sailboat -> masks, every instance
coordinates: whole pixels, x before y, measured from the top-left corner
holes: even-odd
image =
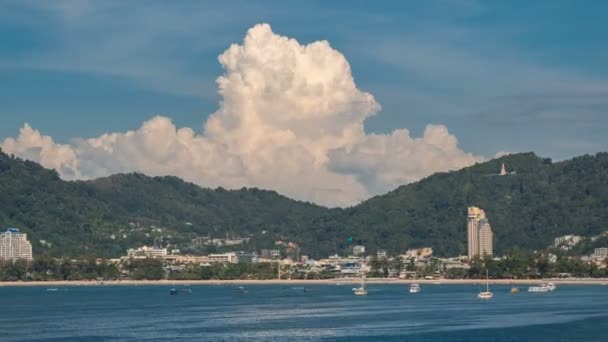
[[[354,288],[353,290],[355,295],[359,296],[363,296],[367,295],[367,290],[365,287],[365,272],[363,268],[363,258],[362,260],[360,269],[361,277],[361,284],[359,288]]]
[[[493,297],[493,293],[489,291],[489,283],[488,270],[486,270],[486,291],[483,291],[478,294],[478,298],[483,299],[490,299]]]

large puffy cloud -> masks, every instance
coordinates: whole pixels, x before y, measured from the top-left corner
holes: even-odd
[[[201,134],[189,128],[178,128],[166,117],[155,117],[144,123],[139,129],[122,133],[111,133],[89,139],[76,139],[68,145],[56,144],[51,137],[43,136],[26,124],[16,139],[8,138],[2,144],[4,150],[55,169],[66,179],[88,179],[120,172],[138,171],[153,175],[175,175],[204,186],[236,188],[243,186],[254,186],[276,190],[291,197],[332,206],[351,205],[387,189],[419,179],[432,173],[466,166],[480,159],[459,149],[457,139],[443,126],[428,126],[422,138],[412,138],[407,130],[401,129],[389,134],[366,134],[363,127],[365,119],[377,113],[380,107],[372,95],[357,88],[345,57],[324,41],[303,45],[294,40],[273,33],[269,25],[261,24],[250,29],[241,45],[235,44],[218,57],[226,72],[217,81],[222,100],[218,110],[209,117]]]
[[[406,184],[420,179],[435,171],[451,170],[467,166],[483,159],[459,149],[457,139],[449,133],[446,127],[441,125],[428,125],[421,138],[412,138],[407,129],[399,129],[388,135],[371,134],[360,140],[351,148],[343,148],[330,151],[330,159],[329,168],[338,173],[356,175],[357,179],[372,193],[379,193],[387,191],[401,184]]]
[[[69,179],[73,179],[81,177],[78,166],[78,161],[75,152],[70,145],[56,144],[51,137],[42,135],[38,130],[33,129],[27,122],[21,129],[18,139],[9,138],[5,139],[2,146],[5,152],[17,155],[23,158],[38,162],[46,167],[57,170],[63,176]]]

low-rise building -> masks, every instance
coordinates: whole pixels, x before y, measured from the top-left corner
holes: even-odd
[[[208,257],[208,262],[211,263],[238,263],[238,257],[236,253],[232,252],[228,253],[214,254],[209,254]]]
[[[262,249],[261,252],[261,257],[265,259],[276,259],[280,257],[280,250],[276,249]]]
[[[257,254],[240,251],[236,253],[238,259],[238,263],[252,263],[257,262]]]
[[[127,250],[127,256],[130,258],[140,259],[147,258],[162,258],[168,255],[166,248],[152,247],[144,246],[136,249],[131,249]]]
[[[418,261],[424,260],[430,258],[433,254],[433,249],[430,247],[421,247],[423,248],[411,249],[407,250],[401,257],[405,260],[415,259],[413,260]]]
[[[205,264],[209,263],[209,259],[208,256],[183,255],[171,254],[170,254],[163,257],[164,258],[162,259],[175,264]]]
[[[597,259],[603,260],[608,258],[608,248],[604,247],[600,248],[595,248],[592,258]]]
[[[353,247],[353,255],[357,255],[355,256],[361,255],[365,253],[365,246],[361,245],[356,245],[354,246]]]
[[[568,250],[572,248],[577,245],[581,240],[582,242],[583,237],[576,235],[568,234],[570,235],[566,235],[558,237],[554,239],[554,247],[563,249],[564,250]]]

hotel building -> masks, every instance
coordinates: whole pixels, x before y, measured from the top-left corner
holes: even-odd
[[[228,252],[230,253],[214,254],[210,254],[208,255],[208,259],[209,263],[234,263],[234,264],[239,262],[237,254],[233,252]]]
[[[162,258],[168,255],[166,248],[161,248],[144,246],[137,249],[128,249],[127,254],[129,258],[139,259],[148,258]]]
[[[476,257],[491,256],[493,255],[493,233],[490,225],[486,217],[484,210],[477,207],[469,207],[468,210],[467,231],[468,243],[468,259],[471,260]]]
[[[27,239],[27,234],[19,232],[19,229],[13,228],[8,228],[4,233],[0,234],[0,260],[11,260],[13,261],[19,259],[32,260],[32,245]]]

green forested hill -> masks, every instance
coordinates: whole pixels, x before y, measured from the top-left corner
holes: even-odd
[[[608,154],[602,153],[595,156],[585,156],[554,164],[548,159],[537,158],[532,152],[508,156],[453,172],[436,174],[419,182],[401,187],[385,195],[373,198],[345,212],[343,219],[361,235],[368,234],[378,245],[385,245],[389,249],[397,249],[405,241],[407,245],[422,246],[433,246],[438,253],[445,255],[465,254],[466,249],[466,206],[475,205],[484,208],[495,233],[495,243],[498,253],[517,248],[530,250],[546,247],[556,236],[572,233],[589,236],[608,229]],[[517,173],[505,176],[496,176],[503,161],[509,170]]]
[[[149,177],[139,174],[122,174],[91,181],[69,182],[60,180],[56,172],[45,169],[35,163],[0,154],[0,225],[19,227],[30,235],[36,253],[115,256],[122,254],[126,248],[153,242],[155,235],[150,233],[149,227],[164,227],[165,241],[181,246],[195,236],[252,235],[252,242],[244,248],[269,247],[276,238],[300,242],[303,253],[319,256],[340,251],[347,247],[346,240],[349,236],[364,242],[371,252],[380,247],[395,253],[413,247],[432,246],[439,255],[462,255],[466,249],[466,206],[476,205],[485,209],[496,236],[496,248],[499,253],[513,248],[534,249],[545,247],[556,236],[568,233],[592,235],[608,229],[608,154],[604,153],[555,163],[528,153],[511,155],[453,172],[436,174],[413,184],[402,186],[387,194],[370,199],[354,207],[345,209],[330,209],[289,199],[274,192],[255,189],[228,190],[222,189],[204,189],[174,177]],[[497,176],[502,161],[514,175]],[[53,245],[42,246],[38,240],[45,240]]]
[[[36,254],[47,251],[52,254],[117,256],[125,253],[126,248],[154,243],[154,236],[147,227],[165,227],[168,231],[154,235],[173,235],[171,241],[187,241],[196,236],[225,237],[227,233],[235,237],[267,231],[277,236],[287,227],[293,230],[306,230],[313,219],[327,213],[328,209],[308,203],[291,200],[274,192],[255,189],[227,190],[220,188],[214,190],[204,189],[174,177],[150,177],[139,174],[122,174],[91,181],[68,182],[60,179],[55,171],[45,169],[33,162],[20,160],[0,153],[0,226],[14,226],[28,233]],[[44,249],[39,240],[53,243]]]

